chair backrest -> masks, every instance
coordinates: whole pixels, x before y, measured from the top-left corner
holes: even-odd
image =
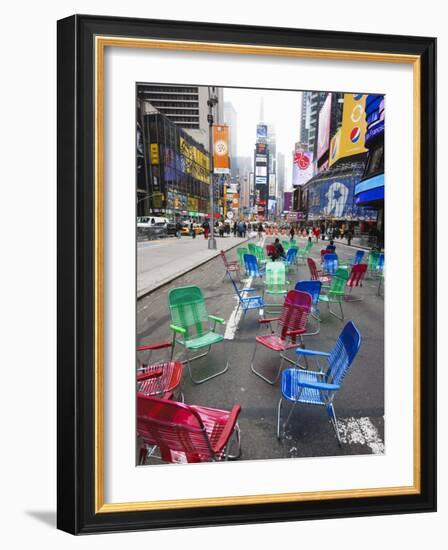
[[[244,267],[244,254],[245,254],[249,253],[248,248],[244,247],[238,247],[237,250],[237,256],[241,267]]]
[[[165,400],[138,393],[137,398],[137,433],[147,444],[156,445],[160,448],[164,460],[170,460],[171,451],[186,453],[188,462],[209,461],[215,457],[208,437],[202,421],[198,413],[192,408],[184,404],[169,400]]]
[[[270,244],[271,245],[266,245],[266,251],[268,255],[273,254],[275,254],[275,249],[274,245]]]
[[[358,330],[353,321],[349,321],[344,327],[330,354],[329,361],[329,368],[327,372],[327,381],[337,384],[341,384],[348,371],[348,370],[357,354],[360,347],[362,338]]]
[[[266,260],[266,256],[264,250],[265,249],[261,246],[256,245],[255,254],[257,258],[258,261],[262,261]]]
[[[343,296],[345,293],[345,289],[349,276],[348,270],[343,268],[339,268],[333,276],[330,285],[329,294],[335,296]]]
[[[247,247],[249,252],[249,254],[256,256],[256,253],[257,245],[253,243],[248,243]]]
[[[376,271],[377,269],[379,258],[379,252],[375,251],[370,251],[368,257],[368,271],[371,272]]]
[[[308,257],[307,259],[308,267],[309,267],[311,280],[319,280],[319,277],[317,267],[315,262],[312,258]]]
[[[242,300],[242,296],[241,292],[232,276],[231,276],[230,272],[227,272],[228,275],[231,281],[234,288],[236,294],[240,301]]]
[[[294,248],[291,248],[287,251],[286,260],[288,264],[290,264],[294,263],[295,260],[297,255],[297,248],[293,247]]]
[[[245,266],[246,274],[250,276],[261,276],[258,265],[257,259],[255,255],[251,254],[244,254],[244,262]]]
[[[308,241],[305,247],[305,251],[307,252],[312,248],[313,244],[313,242],[312,241]]]
[[[354,265],[359,264],[362,262],[365,252],[364,250],[357,250],[355,254],[355,256],[353,262]]]
[[[225,253],[222,249],[220,252],[221,257],[223,260],[224,264],[227,269],[228,266],[228,261]]]
[[[295,290],[308,293],[312,296],[312,302],[313,306],[317,305],[319,301],[319,298],[321,290],[322,283],[318,280],[303,280],[297,282],[295,286]]]
[[[195,334],[200,336],[209,330],[209,320],[202,291],[198,286],[187,286],[172,289],[168,295],[168,302],[173,324],[185,329],[186,331],[185,338],[193,337]]]
[[[290,245],[289,241],[287,240],[282,240],[281,243],[283,247],[284,250],[287,251],[289,249]]]
[[[283,341],[288,337],[288,332],[292,331],[305,330],[312,305],[312,298],[309,293],[296,290],[289,290],[286,296],[279,322],[280,330],[280,336]],[[294,343],[296,340],[296,336],[291,334],[291,339]]]
[[[266,265],[266,277],[265,282],[267,291],[273,292],[278,291],[284,291],[286,284],[286,270],[284,262],[271,262]]]
[[[329,274],[334,275],[338,269],[338,258],[337,254],[332,253],[328,253],[324,255],[324,268],[325,272]]]
[[[377,270],[378,272],[382,272],[384,267],[384,253],[379,253],[378,261],[377,266]]]
[[[334,245],[329,245],[331,244],[327,245],[326,250],[332,253],[336,250],[336,246]]]
[[[364,277],[367,270],[367,264],[358,263],[352,266],[352,267],[347,283],[348,286],[352,288],[355,287],[362,286],[362,281]]]
[[[289,244],[290,248],[292,246],[296,246],[297,242],[295,239],[291,239],[289,240]]]

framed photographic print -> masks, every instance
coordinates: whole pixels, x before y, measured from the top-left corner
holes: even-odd
[[[74,15],[58,22],[58,528],[74,534],[434,511],[436,507],[436,345],[435,84],[436,40],[431,38]]]

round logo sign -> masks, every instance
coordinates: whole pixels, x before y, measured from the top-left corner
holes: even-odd
[[[356,143],[359,139],[361,134],[361,131],[359,127],[355,127],[351,130],[350,135],[350,139],[352,143]]]
[[[226,212],[228,213],[226,214],[228,219],[231,220],[233,217],[234,216],[233,211],[230,210]]]
[[[215,142],[215,148],[214,146],[215,152],[215,154],[218,156],[225,156],[227,153],[227,143],[223,140],[219,140]]]
[[[303,152],[296,152],[294,156],[294,161],[298,168],[302,170],[306,170],[309,167],[310,163],[310,159],[308,155],[307,155]]]

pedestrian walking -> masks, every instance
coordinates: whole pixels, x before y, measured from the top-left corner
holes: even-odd
[[[233,227],[233,236],[236,237],[237,233],[237,231],[238,225],[236,221],[235,220]]]
[[[261,240],[262,240],[264,229],[263,224],[260,222],[258,225],[258,239]]]
[[[353,237],[353,233],[351,228],[349,228],[347,232],[347,243],[350,247],[351,244],[351,241]]]
[[[291,226],[290,233],[290,239],[291,241],[294,240],[295,230],[294,232],[294,228],[295,227]]]
[[[202,226],[204,230],[204,238],[207,239],[208,239],[210,228],[210,226],[208,220],[205,220],[202,225]]]
[[[244,220],[243,222],[243,238],[246,238],[247,226],[246,222]]]
[[[317,227],[315,228],[315,232],[316,244],[319,240],[319,239],[321,231],[319,227]]]
[[[176,225],[176,237],[180,239],[181,238],[181,234],[182,226],[179,220],[178,222],[177,220]]]
[[[195,239],[196,237],[196,230],[193,222],[190,222],[190,230],[192,238]]]

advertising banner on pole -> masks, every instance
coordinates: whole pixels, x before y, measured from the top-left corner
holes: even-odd
[[[318,161],[322,156],[328,149],[329,145],[330,124],[331,116],[331,101],[332,95],[328,94],[322,107],[319,113],[318,122],[318,132],[317,155]]]
[[[344,94],[344,102],[342,122],[342,126],[340,133],[338,152],[338,158],[345,157],[366,152],[365,143],[366,124],[365,107],[366,95],[360,94]]]
[[[296,151],[293,156],[293,186],[295,187],[306,184],[314,175],[313,153],[309,151]]]
[[[213,144],[214,142],[213,150],[214,172],[216,174],[230,174],[229,163],[229,156],[228,133],[228,126],[222,125],[213,125]]]

